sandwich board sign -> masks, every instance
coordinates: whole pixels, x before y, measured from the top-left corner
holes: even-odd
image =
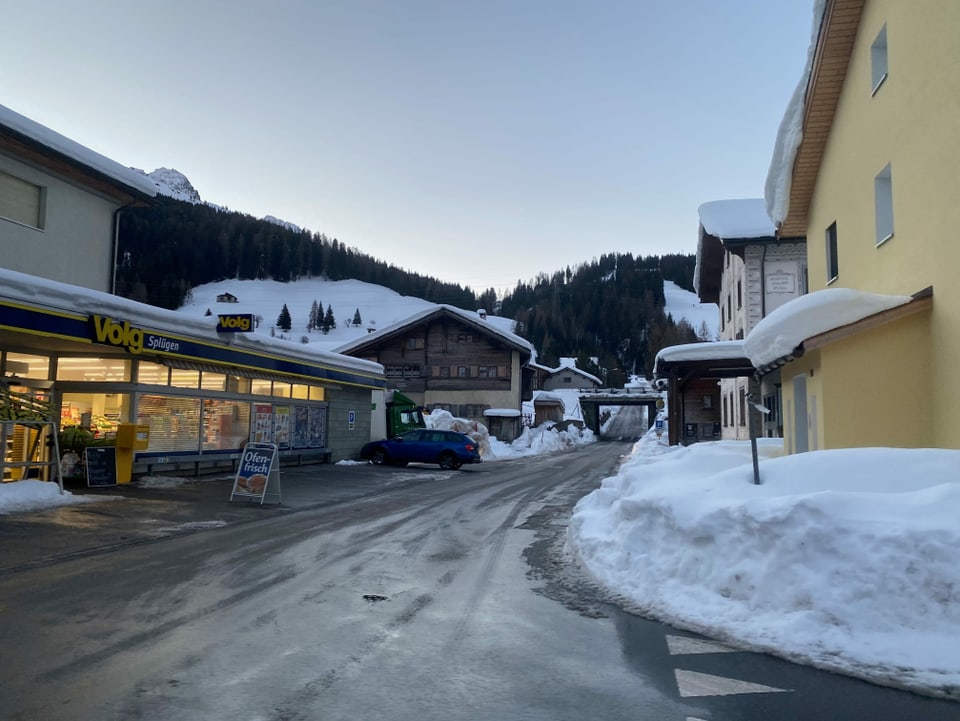
[[[244,446],[234,481],[230,502],[237,496],[259,501],[262,506],[267,496],[276,496],[276,502],[281,503],[279,464],[276,444],[251,442]]]

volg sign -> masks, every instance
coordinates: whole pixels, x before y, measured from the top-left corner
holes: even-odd
[[[219,314],[218,319],[217,332],[222,333],[245,332],[252,332],[254,328],[254,318],[253,314]]]
[[[146,350],[157,352],[168,352],[175,353],[180,351],[180,342],[167,337],[146,332],[142,329],[131,325],[128,321],[118,321],[111,318],[98,315],[90,315],[90,321],[92,326],[94,342],[123,348],[134,354],[139,354]]]

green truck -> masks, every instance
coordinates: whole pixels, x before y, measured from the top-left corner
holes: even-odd
[[[392,438],[409,430],[426,427],[422,412],[422,407],[417,405],[408,397],[396,390],[386,392],[386,438]]]

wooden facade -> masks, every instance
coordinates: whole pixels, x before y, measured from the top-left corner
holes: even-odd
[[[480,316],[447,306],[439,306],[436,311],[415,316],[409,321],[380,331],[339,349],[341,353],[383,364],[388,384],[429,409],[446,410],[459,417],[484,422],[484,411],[490,409],[520,409],[522,401],[532,398],[532,372],[525,372],[533,348],[524,340],[496,329]]]

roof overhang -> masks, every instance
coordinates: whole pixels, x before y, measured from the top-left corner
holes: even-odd
[[[806,237],[810,203],[858,31],[865,0],[827,0],[807,87],[802,126],[802,139],[796,153],[791,174],[788,212],[779,228],[779,237]]]
[[[656,359],[654,369],[654,377],[659,378],[681,377],[685,379],[700,378],[725,378],[748,377],[754,375],[756,370],[743,351],[743,341],[719,341],[715,342],[687,344],[669,347],[661,350]]]

